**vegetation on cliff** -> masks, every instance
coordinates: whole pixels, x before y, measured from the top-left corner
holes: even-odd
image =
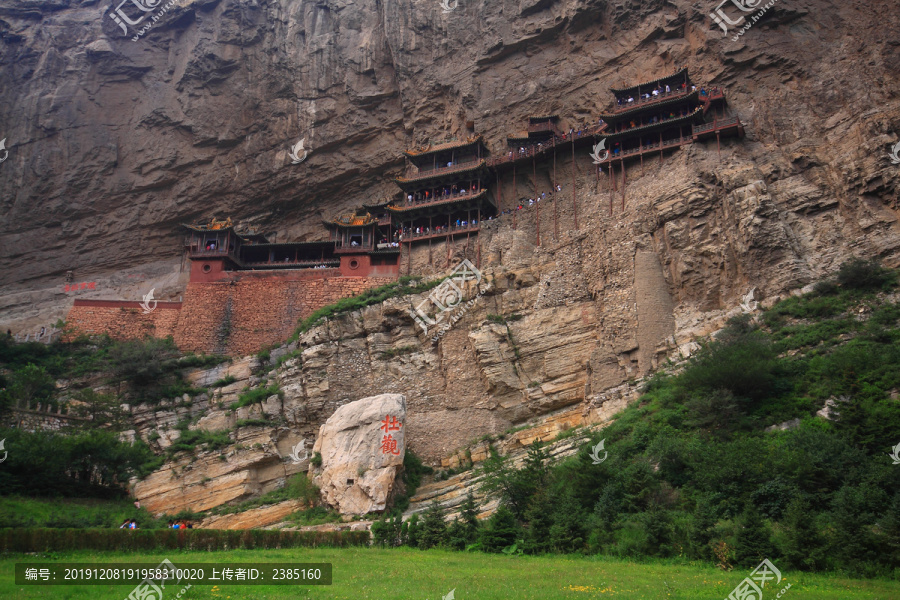
[[[900,466],[893,465],[889,453],[900,437],[900,309],[895,290],[896,274],[868,261],[847,263],[835,279],[817,285],[814,292],[780,302],[757,318],[746,315],[736,318],[677,371],[652,378],[639,402],[631,406],[572,458],[554,466],[536,445],[522,469],[513,468],[497,453],[484,463],[485,490],[503,498],[502,508],[480,527],[478,548],[491,552],[516,547],[528,553],[563,552],[599,553],[623,557],[679,557],[711,561],[724,568],[751,567],[768,557],[791,569],[844,571],[869,576],[895,573],[900,564]],[[598,462],[591,455],[591,447],[602,440],[609,457]],[[829,420],[815,414],[830,401],[834,412]]]

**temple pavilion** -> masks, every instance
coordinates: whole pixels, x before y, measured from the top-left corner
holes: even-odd
[[[225,278],[232,272],[265,271],[292,271],[332,269],[322,275],[364,277],[398,276],[399,247],[377,247],[375,241],[380,232],[377,219],[362,217],[346,218],[333,228],[335,232],[331,240],[300,242],[270,242],[265,235],[247,230],[238,230],[229,219],[221,221],[214,218],[208,223],[183,225],[189,232],[184,244],[186,254],[191,263],[190,282],[212,282]]]
[[[611,88],[616,102],[611,110],[600,115],[600,123],[595,135],[606,140],[605,149],[610,152],[604,163],[612,163],[632,158],[642,158],[645,154],[659,152],[713,136],[719,139],[724,135],[744,135],[743,127],[738,117],[729,115],[724,91],[717,88],[698,87],[692,81],[686,68],[682,68],[674,74],[626,88]]]
[[[454,236],[478,231],[482,218],[495,212],[496,207],[486,188],[488,170],[486,161],[487,151],[482,136],[474,136],[462,141],[455,141],[404,151],[408,162],[406,174],[393,180],[402,190],[402,196],[386,207],[397,233],[397,239],[403,243],[411,243],[425,239],[444,238],[452,240]]]

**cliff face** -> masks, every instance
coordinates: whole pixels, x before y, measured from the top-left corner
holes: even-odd
[[[408,398],[408,448],[436,462],[472,440],[557,411],[573,411],[572,423],[596,420],[598,407],[622,401],[608,390],[649,372],[662,359],[689,351],[693,339],[718,327],[752,287],[765,302],[827,274],[851,255],[878,256],[891,266],[900,265],[900,168],[887,157],[900,132],[900,18],[893,3],[780,2],[737,41],[724,37],[708,16],[716,3],[530,0],[470,3],[443,14],[439,2],[221,1],[180,3],[135,43],[94,3],[9,3],[0,10],[0,100],[9,158],[0,164],[0,308],[4,327],[24,327],[65,315],[62,274],[73,268],[76,281],[97,280],[96,297],[140,299],[128,272],[139,270],[146,290],[156,284],[158,299],[182,293],[177,223],[216,213],[278,234],[278,241],[321,238],[320,217],[392,194],[404,147],[465,132],[469,120],[496,152],[528,114],[559,113],[566,128],[590,122],[610,103],[609,87],[649,80],[687,64],[695,81],[723,87],[747,131],[746,139],[702,143],[628,167],[624,209],[621,188],[611,194],[609,174],[598,175],[586,154],[557,157],[562,197],[485,224],[480,238],[414,248],[410,272],[440,273],[464,258],[480,259],[490,290],[435,344],[407,314],[410,299],[395,300],[328,322],[302,337],[301,354],[270,375],[286,393],[232,415],[210,399],[194,399],[195,408],[145,409],[136,429],[142,437],[161,427],[162,443],[179,418],[204,415],[197,427],[233,430],[238,419],[272,417],[283,429],[241,428],[232,435],[244,446],[204,463],[170,464],[138,494],[161,507],[207,507],[275,488],[299,468],[284,458],[300,436],[310,436],[343,403],[380,393],[402,393]],[[536,192],[529,178],[504,179],[503,204]],[[287,147],[304,136],[311,152],[304,164],[291,165]],[[534,166],[537,190],[549,189],[553,166],[547,161]]]
[[[635,219],[673,272],[674,284],[688,286],[711,307],[738,262],[768,278],[785,276],[770,269],[767,256],[780,253],[795,275],[826,269],[843,250],[878,254],[896,263],[897,169],[886,156],[900,129],[896,83],[900,65],[898,16],[891,2],[854,4],[817,1],[778,3],[736,43],[709,20],[713,3],[526,0],[460,4],[456,10],[442,13],[439,2],[350,2],[187,0],[172,6],[144,36],[133,42],[107,14],[113,4],[61,1],[53,3],[8,2],[0,11],[1,80],[0,105],[9,158],[0,165],[0,277],[4,323],[19,328],[63,316],[67,303],[62,276],[71,268],[77,280],[97,280],[97,291],[80,294],[106,298],[136,294],[122,273],[142,269],[143,287],[175,298],[184,284],[173,276],[180,252],[177,223],[203,216],[228,214],[284,239],[312,239],[323,235],[318,218],[395,192],[388,178],[399,171],[401,150],[414,143],[464,133],[467,120],[498,150],[527,114],[558,112],[568,127],[590,121],[609,101],[608,87],[650,79],[687,64],[696,80],[722,86],[749,133],[745,144],[725,149],[722,160],[686,164],[685,179],[720,197],[752,180],[764,180],[766,192],[730,203],[732,212],[755,207],[734,217],[766,230],[767,247],[715,235],[709,222],[698,228],[695,215],[662,210],[657,220]],[[291,166],[287,146],[303,137],[312,152],[304,164]],[[661,209],[679,194],[670,184],[647,190]],[[796,199],[792,218],[771,220],[788,193]],[[754,168],[728,168],[735,160]]]

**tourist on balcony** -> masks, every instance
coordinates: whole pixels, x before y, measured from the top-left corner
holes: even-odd
[[[632,103],[634,102],[634,98],[633,97],[629,97],[627,101],[628,103]]]
[[[652,91],[652,95],[655,97],[659,95],[659,89],[655,89]]]

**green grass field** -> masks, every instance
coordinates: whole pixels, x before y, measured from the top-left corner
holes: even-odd
[[[28,556],[0,558],[0,596],[3,600],[42,598],[85,600],[125,600],[134,585],[106,585],[41,587],[14,585],[15,562],[55,561],[64,562],[136,562],[157,564],[166,558],[175,563],[201,562],[213,565],[225,563],[324,562],[333,563],[333,584],[329,586],[280,586],[194,585],[179,600],[276,600],[302,598],[356,600],[439,600],[454,588],[456,600],[547,600],[613,598],[624,600],[663,600],[724,599],[750,572],[741,568],[727,573],[712,567],[686,564],[636,563],[602,557],[552,556],[513,556],[404,549],[315,549],[135,554],[84,552],[54,554],[50,557]],[[764,597],[769,600],[788,584],[792,585],[781,597],[788,600],[845,600],[850,599],[895,600],[900,597],[900,583],[883,580],[855,580],[836,576],[786,572],[780,586],[766,586]],[[181,588],[168,586],[162,600],[173,600]]]

